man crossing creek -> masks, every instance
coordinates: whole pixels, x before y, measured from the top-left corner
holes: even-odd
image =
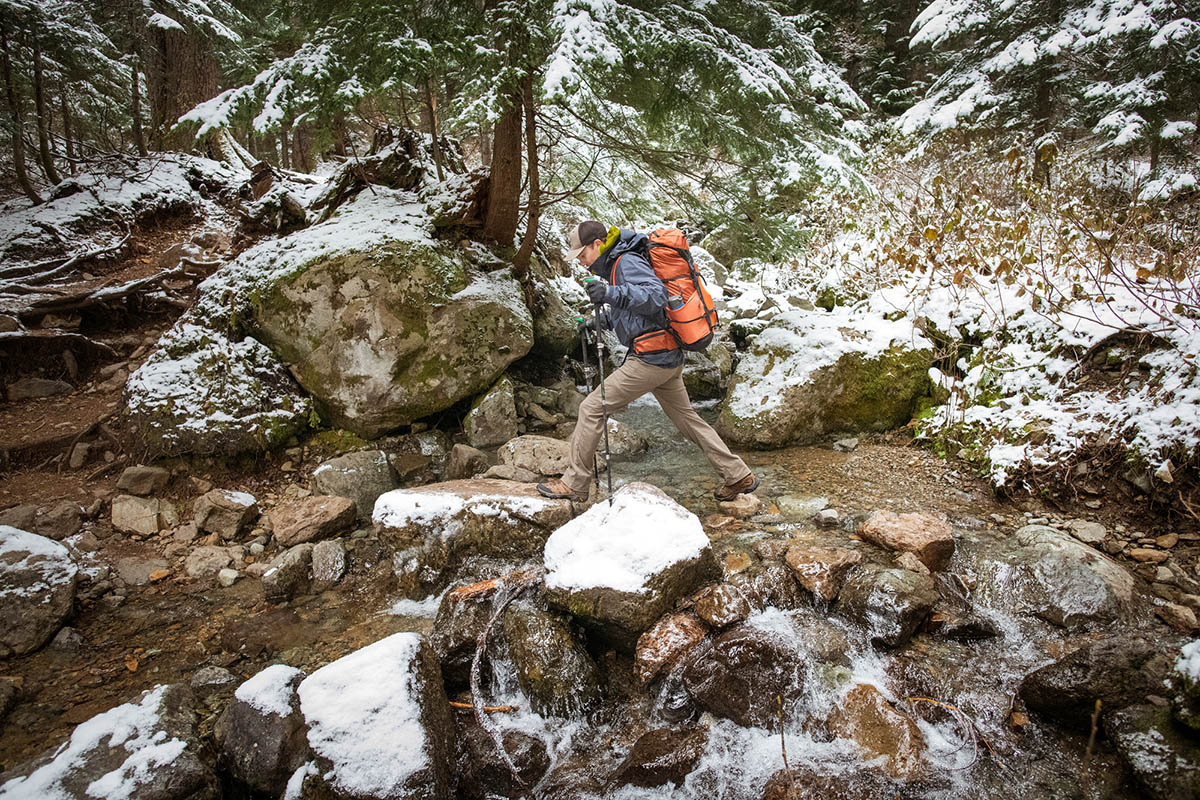
[[[732,453],[716,432],[699,415],[692,406],[683,381],[685,354],[678,337],[672,334],[667,315],[668,303],[672,309],[682,301],[671,295],[650,261],[651,240],[644,234],[589,220],[579,223],[569,234],[567,259],[576,259],[599,279],[590,279],[586,288],[597,314],[584,324],[597,336],[601,329],[611,329],[629,350],[629,358],[582,401],[571,442],[569,467],[561,477],[538,484],[538,491],[545,497],[585,501],[595,472],[595,455],[608,413],[618,412],[649,391],[682,435],[699,447],[726,484],[713,492],[719,501],[733,500],[739,494],[753,492],[760,482],[741,458]]]

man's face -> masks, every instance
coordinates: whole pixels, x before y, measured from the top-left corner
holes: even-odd
[[[596,239],[592,243],[579,253],[577,259],[582,266],[589,267],[597,260],[602,243],[600,239]]]

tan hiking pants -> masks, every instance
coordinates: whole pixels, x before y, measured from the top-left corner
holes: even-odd
[[[638,358],[630,357],[622,366],[604,380],[607,411],[610,415],[625,409],[627,405],[647,392],[651,392],[671,421],[686,438],[699,446],[708,460],[728,484],[744,478],[751,472],[743,460],[732,453],[714,430],[698,414],[692,406],[682,379],[683,366],[666,368],[649,365]],[[592,480],[595,453],[603,432],[603,415],[600,389],[596,388],[582,402],[571,443],[570,464],[561,480],[573,491],[586,493]]]

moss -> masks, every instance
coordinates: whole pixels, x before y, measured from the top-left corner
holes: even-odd
[[[315,433],[309,440],[309,444],[337,452],[350,452],[365,449],[371,446],[367,440],[351,432],[343,430],[325,430]]]

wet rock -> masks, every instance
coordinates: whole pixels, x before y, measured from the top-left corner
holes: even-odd
[[[619,456],[633,455],[644,452],[649,448],[649,441],[645,435],[628,425],[610,417],[608,421],[608,443],[609,451],[612,455]],[[604,453],[604,440],[603,435],[597,448],[597,453]]]
[[[862,560],[861,552],[845,548],[797,545],[789,548],[785,555],[785,559],[800,585],[826,603],[831,603],[836,599],[847,576]]]
[[[1073,537],[1086,544],[1097,545],[1104,541],[1107,536],[1107,532],[1104,526],[1100,523],[1079,519],[1075,519],[1067,522],[1066,526]]]
[[[75,389],[72,385],[63,381],[30,377],[18,379],[7,386],[8,399],[15,402],[21,400],[42,398],[69,394]]]
[[[137,702],[130,702],[98,715],[76,727],[68,741],[33,760],[3,773],[5,781],[0,787],[0,794],[15,797],[128,797],[143,800],[218,800],[221,796],[219,782],[203,758],[205,750],[198,733],[191,692],[183,685],[159,686],[143,693]]]
[[[911,513],[899,514],[884,510],[875,510],[858,529],[859,536],[885,549],[901,552],[912,552],[933,572],[945,568],[954,551],[954,538],[951,526],[943,519],[925,513]]]
[[[36,650],[50,640],[73,611],[74,594],[78,579],[78,569],[66,547],[47,538],[8,526],[0,526],[0,595],[5,599],[0,605],[0,658],[21,655]]]
[[[356,507],[354,501],[346,497],[330,496],[313,496],[294,501],[279,504],[267,514],[272,522],[274,539],[279,546],[287,547],[306,542],[327,538],[352,527],[356,517]]]
[[[157,498],[145,498],[128,495],[120,495],[112,500],[112,527],[118,531],[151,537],[164,527],[168,527],[163,502]]]
[[[852,688],[841,700],[830,721],[830,728],[837,737],[854,740],[858,745],[864,760],[883,759],[883,769],[891,777],[902,781],[919,777],[923,769],[923,755],[926,748],[924,737],[915,722],[892,706],[874,686],[859,684]]]
[[[498,756],[493,738],[470,714],[461,714],[457,716],[458,732],[458,771],[457,796],[463,800],[496,800],[500,798],[514,798],[522,796],[524,790],[514,779],[511,772]],[[551,761],[546,744],[542,739],[519,730],[509,729],[502,732],[500,737],[507,755],[512,762],[526,787],[535,786],[549,769]]]
[[[521,468],[540,475],[560,475],[568,468],[570,453],[570,446],[568,442],[535,435],[520,436],[505,443],[497,452],[501,464]]]
[[[1103,729],[1146,796],[1155,800],[1192,800],[1200,789],[1200,749],[1194,739],[1182,734],[1172,723],[1170,710],[1155,705],[1137,704],[1105,715]]]
[[[571,518],[571,504],[567,501],[542,498],[533,486],[489,479],[474,479],[433,484],[419,489],[402,489],[389,492],[377,501],[374,517],[375,527],[380,537],[396,545],[404,554],[402,560],[412,562],[404,571],[401,590],[412,596],[421,596],[442,587],[464,560],[472,556],[495,558],[517,562],[538,556],[552,531]]]
[[[760,611],[770,606],[785,610],[797,608],[803,601],[803,594],[798,585],[791,568],[783,564],[772,564],[760,569],[749,569],[727,576],[726,580],[741,590],[743,595],[754,610]]]
[[[932,575],[931,570],[913,553],[909,552],[905,552],[898,555],[895,561],[897,567],[924,575]]]
[[[667,614],[639,637],[635,650],[635,668],[638,678],[644,686],[673,667],[694,647],[704,640],[708,632],[707,626],[697,617],[689,612]]]
[[[136,465],[125,469],[118,480],[117,486],[118,490],[141,497],[146,497],[158,494],[164,490],[170,477],[170,473],[165,469],[141,465]]]
[[[831,508],[827,508],[820,511],[816,514],[815,520],[817,527],[830,530],[835,529],[840,525],[840,516],[838,510]]]
[[[459,599],[449,593],[441,600],[430,637],[430,644],[439,661],[445,683],[450,687],[465,687],[469,685],[471,665],[475,654],[478,638],[485,628],[492,615],[490,597],[481,599],[475,598]],[[488,664],[486,657],[481,665],[485,668]]]
[[[370,519],[376,499],[382,494],[398,487],[398,479],[385,453],[379,450],[369,450],[350,453],[323,462],[313,471],[310,482],[314,494],[350,497],[354,501],[359,519]]]
[[[291,776],[308,758],[305,726],[296,689],[306,676],[302,671],[282,664],[275,664],[262,670],[238,687],[234,697],[218,720],[213,732],[222,767],[235,780],[257,792],[274,797],[282,796]]]
[[[307,738],[319,769],[304,782],[305,790],[319,790],[334,798],[398,798],[417,797],[429,800],[450,800],[453,796],[454,724],[435,655],[422,637],[414,633],[397,633],[326,665],[301,682],[298,689],[301,710],[308,728]]]
[[[905,570],[866,567],[847,578],[837,601],[836,609],[841,616],[851,619],[868,630],[875,644],[894,648],[906,643],[932,609],[939,596],[932,578]]]
[[[35,525],[38,507],[32,504],[19,504],[0,511],[0,526],[8,526],[31,532]]]
[[[668,784],[682,784],[687,775],[693,770],[703,754],[708,740],[708,730],[704,728],[694,728],[679,730],[664,728],[649,731],[641,736],[634,745],[626,759],[613,775],[610,784],[615,786],[630,785],[642,787],[656,787]]]
[[[782,769],[771,776],[764,787],[763,800],[860,800],[867,797],[885,797],[890,786],[886,779],[876,778],[869,787],[862,786],[863,775],[856,775],[853,784],[842,774],[830,776],[820,775],[804,768],[793,768],[790,772]],[[866,780],[872,781],[869,772]]]
[[[346,552],[345,547],[339,539],[321,541],[315,544],[312,553],[312,591],[319,592],[330,589],[340,581],[346,572]]]
[[[522,601],[509,606],[504,615],[503,628],[518,680],[533,709],[540,714],[567,717],[578,717],[593,709],[601,698],[600,678],[597,667],[587,652],[574,638],[567,619],[539,608],[528,602]]]
[[[259,516],[259,508],[254,497],[248,493],[219,489],[215,489],[203,495],[194,502],[194,521],[199,531],[218,534],[222,539],[227,541],[236,539],[247,526]]]
[[[640,635],[681,598],[720,577],[720,570],[699,519],[655,487],[635,481],[614,492],[613,504],[601,503],[559,528],[547,541],[544,550],[546,595],[551,604],[563,609],[615,647],[632,653]],[[597,529],[606,532],[604,537],[594,536]]]
[[[1102,700],[1102,714],[1107,715],[1121,708],[1143,701],[1146,696],[1160,691],[1171,668],[1171,657],[1151,640],[1131,635],[1106,638],[1086,645],[1053,663],[1038,669],[1026,676],[1019,687],[1018,694],[1028,708],[1079,730],[1088,731],[1096,700]]]
[[[696,596],[693,609],[696,615],[713,629],[721,629],[742,621],[750,614],[751,608],[739,588],[729,583],[724,583],[702,589]]]
[[[787,495],[778,498],[776,502],[782,515],[790,519],[803,521],[811,518],[830,505],[827,498],[821,497]]]
[[[993,637],[1000,634],[995,623],[979,614],[957,586],[945,573],[940,573],[935,579],[941,596],[925,623],[924,630],[947,639],[967,641]]]
[[[275,558],[262,576],[261,581],[266,601],[272,603],[285,602],[300,594],[306,593],[310,589],[313,543],[303,543],[292,547]]]
[[[508,377],[502,377],[482,396],[475,402],[463,421],[464,430],[472,447],[479,448],[489,448],[498,446],[518,436],[517,423],[517,414],[514,397],[514,385]]]
[[[227,548],[218,546],[202,546],[197,548],[188,555],[184,563],[184,572],[189,577],[198,579],[214,577],[221,570],[229,566],[234,561]]]
[[[762,505],[761,499],[752,494],[740,494],[734,500],[719,502],[718,506],[723,514],[738,519],[748,519],[756,514]]]
[[[83,520],[83,510],[78,503],[68,500],[63,500],[39,511],[33,530],[38,534],[54,540],[60,541],[79,532],[82,528]]]
[[[470,478],[488,469],[488,459],[485,453],[468,445],[456,444],[451,450],[446,470],[446,477],[451,480]]]
[[[744,727],[776,727],[778,722],[779,706],[777,698],[782,696],[785,704],[797,698],[803,691],[803,675],[799,656],[793,643],[773,632],[742,623],[714,640],[692,650],[686,657],[682,677],[688,693],[701,708]]]

